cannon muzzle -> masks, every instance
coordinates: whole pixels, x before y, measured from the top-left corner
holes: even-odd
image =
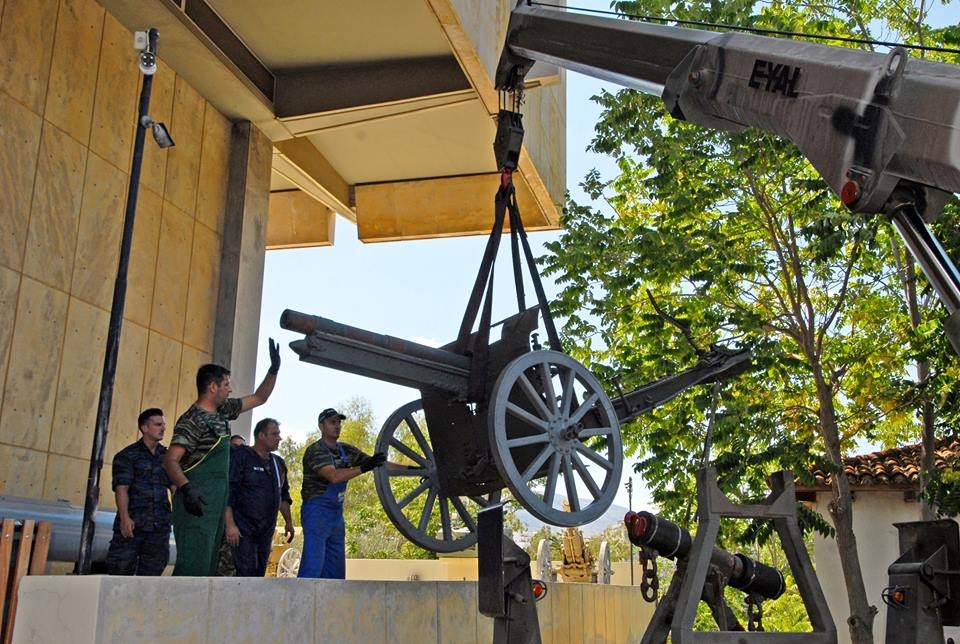
[[[775,599],[781,596],[785,590],[785,581],[782,572],[740,553],[734,554],[719,548],[714,548],[709,562],[718,568],[728,581],[729,585],[748,594],[756,593],[767,599]],[[692,546],[692,537],[686,529],[664,518],[649,512],[628,512],[624,519],[629,539],[634,545],[647,547],[656,551],[659,555],[670,558],[685,559],[689,553]]]

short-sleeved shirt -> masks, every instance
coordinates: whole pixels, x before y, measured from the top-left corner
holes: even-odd
[[[284,460],[276,454],[269,454],[266,460],[262,459],[255,449],[249,446],[232,446],[231,450],[230,473],[230,497],[229,504],[233,511],[234,519],[242,533],[258,533],[274,530],[281,501],[292,502],[289,492],[289,484],[287,478],[287,467]]]
[[[123,449],[114,456],[112,467],[112,488],[115,492],[118,486],[128,486],[128,511],[138,531],[169,531],[171,522],[171,509],[169,497],[170,480],[162,466],[166,449],[163,445],[157,445],[153,454],[141,439]]]
[[[182,468],[186,470],[200,461],[221,438],[231,436],[229,421],[236,419],[242,411],[242,401],[237,398],[229,398],[214,412],[209,412],[194,404],[178,418],[170,444],[184,447],[186,451],[180,462]]]
[[[329,483],[326,478],[316,472],[321,468],[330,464],[339,469],[358,466],[369,460],[370,456],[350,444],[337,442],[338,448],[334,450],[330,449],[322,440],[318,440],[306,449],[303,459],[303,469],[302,500],[305,501],[311,498],[323,495]],[[341,445],[346,456],[346,462],[342,459],[339,448]]]

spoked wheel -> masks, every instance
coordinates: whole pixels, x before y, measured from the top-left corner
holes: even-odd
[[[589,523],[602,515],[614,500],[622,473],[623,456],[619,421],[609,399],[594,376],[581,364],[565,354],[548,350],[537,350],[520,356],[507,365],[496,382],[490,398],[488,420],[492,452],[505,483],[521,504],[534,516],[553,525],[568,527]],[[569,512],[563,508],[564,497],[569,500]]]
[[[296,548],[291,547],[284,551],[277,563],[277,569],[276,576],[283,578],[293,578],[297,577],[301,558],[301,552]]]
[[[385,422],[378,437],[376,450],[386,453],[388,462],[407,465],[407,469],[393,469],[387,466],[374,470],[376,489],[380,500],[390,520],[405,537],[417,545],[431,551],[443,553],[456,552],[470,547],[477,542],[476,514],[483,508],[499,501],[500,490],[484,496],[449,496],[440,488],[436,464],[425,424],[416,414],[423,409],[422,401],[417,400],[400,407]]]
[[[601,542],[597,564],[597,584],[611,584],[612,576],[612,565],[609,542],[605,540]]]

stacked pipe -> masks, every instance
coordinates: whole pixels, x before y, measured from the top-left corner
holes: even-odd
[[[785,579],[780,571],[739,553],[734,554],[714,546],[710,561],[727,580],[727,584],[748,594],[757,594],[767,599],[775,599],[781,596],[785,590]],[[646,511],[636,512],[629,511],[625,516],[624,521],[630,541],[637,546],[653,549],[661,556],[672,559],[686,560],[692,547],[692,537],[686,529],[662,517]]]

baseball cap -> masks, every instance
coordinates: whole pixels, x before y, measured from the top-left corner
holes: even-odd
[[[323,423],[325,419],[337,416],[342,420],[348,418],[333,408],[327,408],[320,412],[318,419],[318,425]]]

